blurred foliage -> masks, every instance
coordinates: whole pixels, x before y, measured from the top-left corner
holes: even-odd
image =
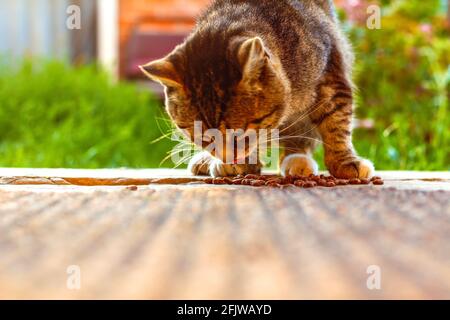
[[[41,64],[26,62],[16,71],[4,65],[0,70],[0,166],[29,167],[62,167],[79,168],[120,167],[124,166],[140,168],[159,165],[167,149],[171,147],[168,142],[152,144],[150,143],[161,136],[165,123],[157,120],[164,116],[160,102],[147,92],[139,92],[134,85],[123,83],[114,84],[106,73],[99,72],[94,66],[75,68],[59,62],[51,62]]]
[[[359,129],[355,131],[355,145],[361,154],[373,160],[379,169],[450,170],[450,124],[449,109],[450,65],[450,41],[448,25],[440,0],[419,1],[415,0],[401,1],[383,1],[382,24],[380,30],[370,30],[361,23],[347,20],[344,12],[343,18],[355,48],[357,62],[355,76],[355,81],[359,89],[358,114],[359,119],[373,119],[375,123],[373,130]]]
[[[355,129],[355,145],[360,154],[374,161],[378,169],[413,170],[450,170],[450,142],[449,92],[450,80],[450,47],[449,26],[445,19],[444,0],[405,0],[385,1],[342,0],[341,19],[353,42],[357,57],[355,81],[359,89],[358,98],[358,118],[363,119],[373,119],[373,128]],[[0,166],[29,167],[62,167],[85,168],[120,167],[158,167],[174,144],[168,139],[162,139],[156,143],[151,142],[167,133],[170,128],[162,110],[161,102],[144,90],[139,90],[134,84],[113,83],[107,75],[93,66],[74,68],[58,62],[40,63],[24,62],[17,70],[6,65],[0,66]],[[382,4],[382,25],[380,30],[370,30],[366,27],[367,5],[374,3]],[[163,164],[169,167],[174,165],[169,160]]]

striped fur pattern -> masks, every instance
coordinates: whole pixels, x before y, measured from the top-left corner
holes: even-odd
[[[357,156],[352,144],[353,90],[352,77],[353,54],[347,39],[340,29],[331,0],[215,0],[199,19],[196,28],[189,37],[168,56],[160,60],[151,62],[141,68],[150,77],[166,86],[166,105],[169,115],[178,127],[192,132],[194,121],[202,121],[205,128],[230,129],[267,129],[278,128],[281,133],[280,142],[284,150],[281,160],[282,174],[308,174],[317,172],[317,166],[311,155],[318,142],[323,142],[325,150],[325,162],[331,174],[340,178],[369,177],[373,174],[373,164]],[[195,174],[232,175],[239,173],[258,172],[262,166],[230,165],[222,163],[225,151],[220,155],[200,154],[193,159],[190,168]]]

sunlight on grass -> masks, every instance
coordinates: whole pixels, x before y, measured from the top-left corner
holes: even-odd
[[[170,140],[165,139],[155,144],[150,143],[163,135],[168,126],[163,122],[158,120],[165,116],[160,102],[151,93],[139,91],[134,85],[123,83],[113,84],[107,74],[100,72],[94,67],[86,67],[74,68],[58,62],[35,64],[26,61],[17,71],[2,69],[0,76],[0,166],[27,167],[68,167],[72,168],[127,167],[141,168],[158,166],[167,149],[171,148]],[[164,165],[171,167],[170,163]]]

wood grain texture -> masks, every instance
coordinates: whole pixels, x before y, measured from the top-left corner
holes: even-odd
[[[88,187],[64,185],[0,186],[0,298],[150,298],[167,299],[192,298],[275,299],[356,298],[360,299],[395,298],[450,298],[450,191],[446,189],[447,181],[428,181],[405,181],[387,180],[385,187],[353,186],[334,189],[303,189],[289,188],[282,190],[249,187],[188,185],[160,185],[140,186],[137,192],[122,187]],[[382,290],[367,290],[367,268],[370,264],[381,267]],[[71,264],[81,267],[81,290],[68,290],[66,270]]]

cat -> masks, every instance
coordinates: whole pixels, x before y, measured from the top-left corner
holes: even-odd
[[[374,173],[374,167],[371,161],[358,157],[352,143],[352,125],[354,105],[354,86],[352,82],[352,67],[354,59],[350,44],[341,30],[332,0],[214,0],[200,17],[195,28],[185,41],[164,58],[140,67],[148,77],[165,85],[166,107],[169,115],[178,128],[192,135],[194,121],[201,121],[205,129],[217,128],[223,132],[227,129],[279,129],[282,152],[280,156],[281,175],[302,175],[318,174],[318,165],[311,155],[319,142],[323,142],[325,163],[330,173],[337,178],[370,178]],[[204,151],[194,156],[189,165],[189,170],[197,175],[228,176],[260,172],[263,164],[237,164],[225,162],[225,156]]]

